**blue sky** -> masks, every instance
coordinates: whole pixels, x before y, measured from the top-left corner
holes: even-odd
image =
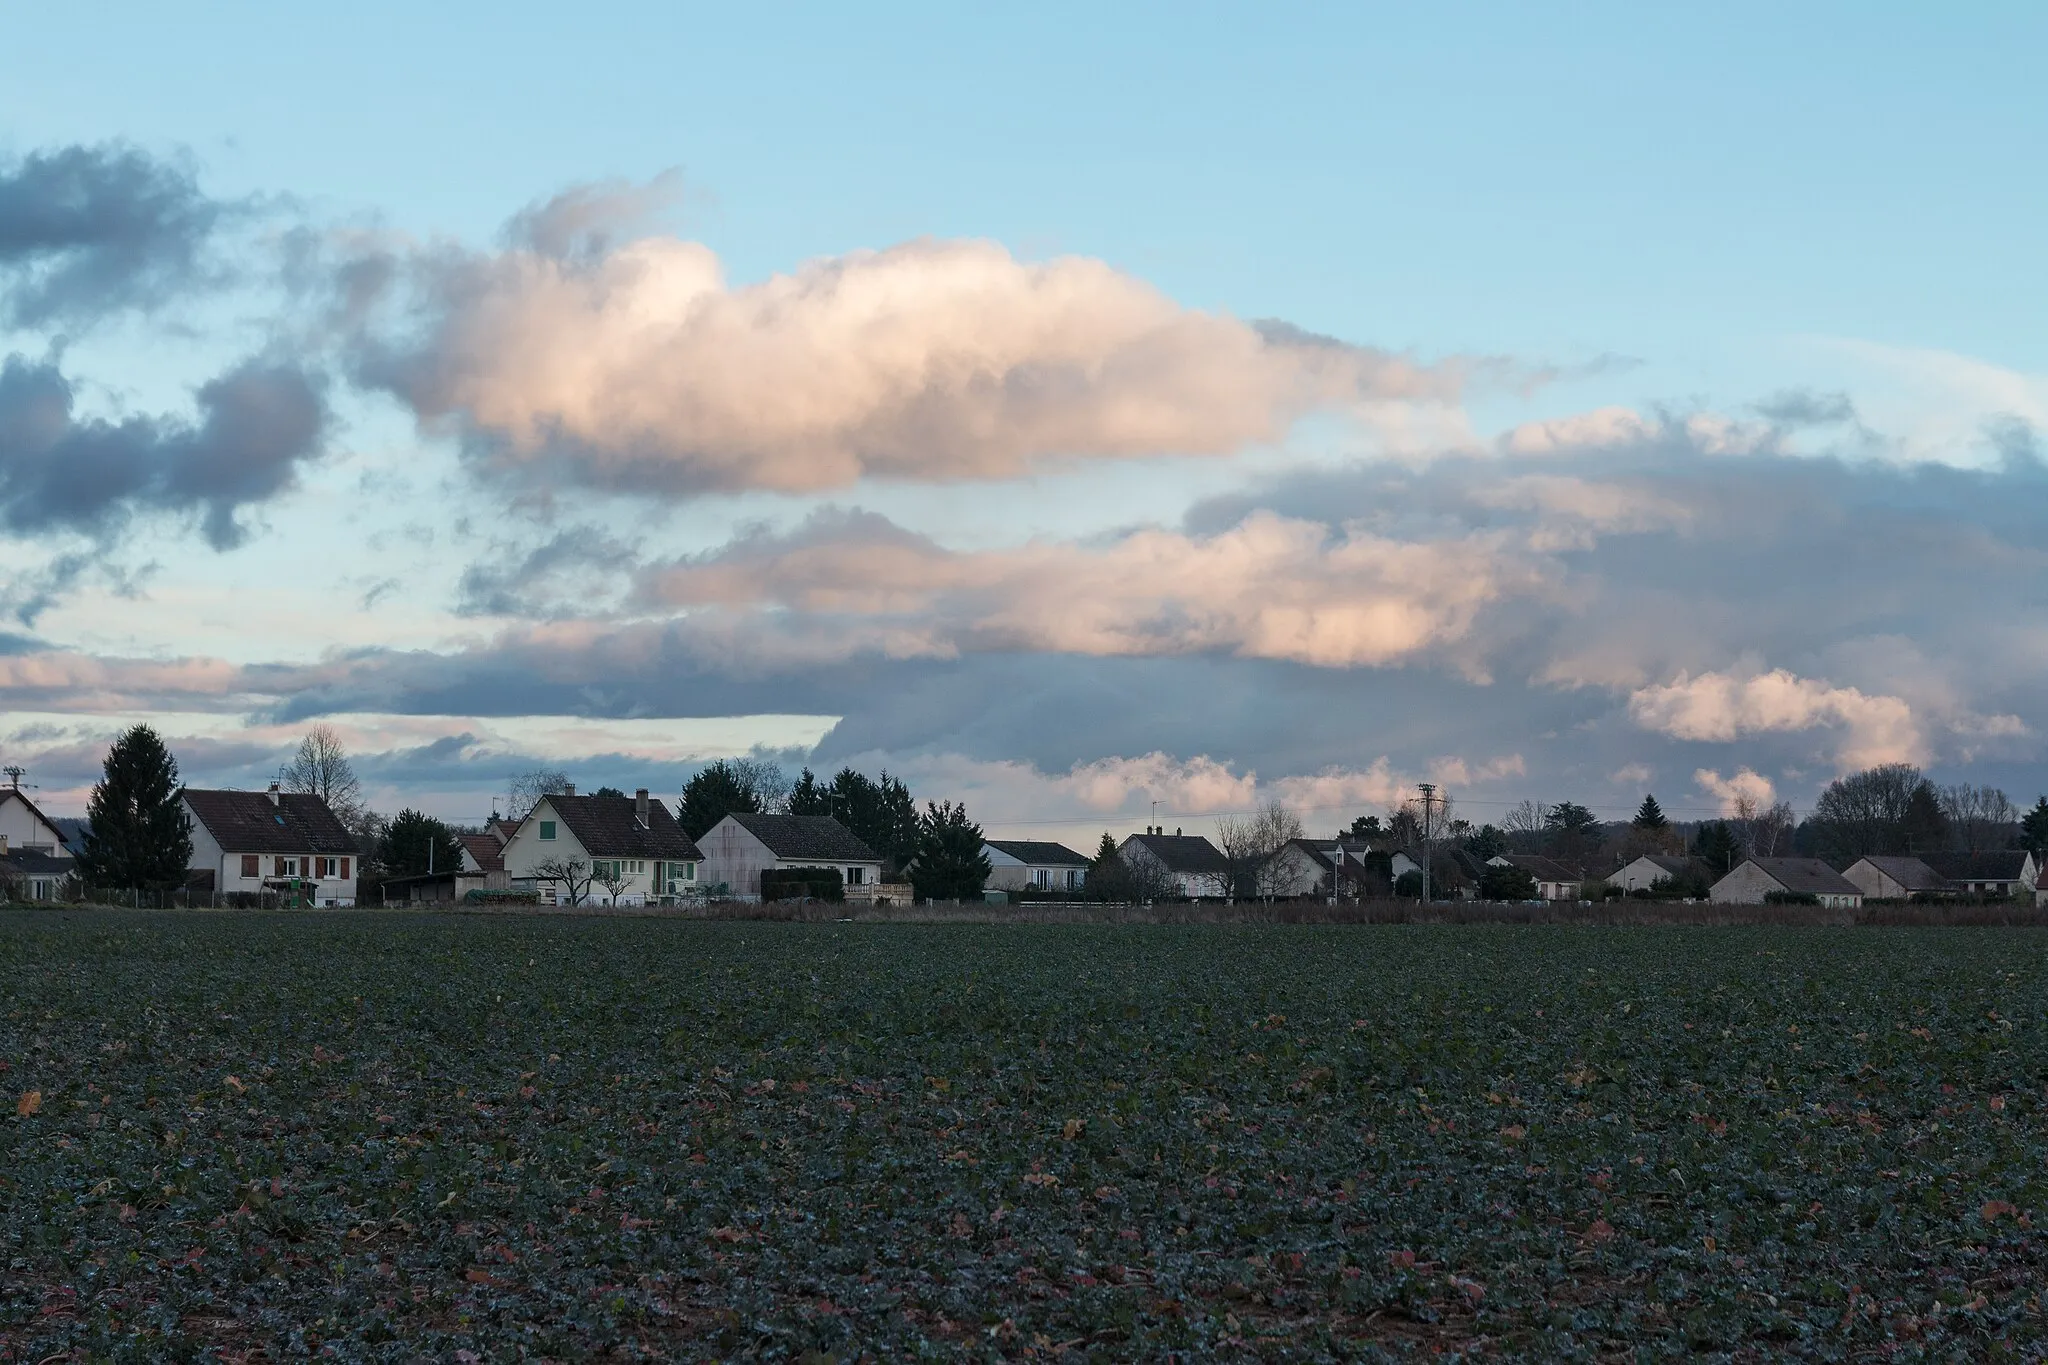
[[[1537,526],[1514,553],[1548,557],[1530,579],[1436,625],[1431,652],[1319,662],[1229,637],[1075,647],[1031,630],[1001,648],[1050,695],[1158,696],[1128,731],[1018,712],[948,623],[936,679],[776,676],[756,697],[690,702],[610,665],[518,716],[490,694],[415,721],[420,691],[384,684],[356,734],[388,791],[472,816],[511,762],[542,755],[672,787],[692,757],[756,741],[928,774],[1017,819],[1125,819],[1167,786],[1190,812],[1293,778],[1292,799],[1371,804],[1386,783],[1303,785],[1326,769],[1403,781],[1459,763],[1473,803],[1563,793],[1623,805],[1647,782],[1711,807],[1717,780],[1746,767],[1798,803],[1854,754],[1879,754],[1885,697],[1910,714],[1898,752],[1944,772],[2039,785],[2036,701],[2022,681],[2043,648],[2038,567],[2025,553],[2039,486],[2006,455],[2048,411],[2048,275],[2039,264],[2048,18],[2037,6],[1365,7],[1044,5],[1009,14],[936,6],[356,6],[24,10],[0,53],[0,157],[120,140],[190,167],[206,196],[261,204],[230,254],[266,263],[281,234],[366,231],[492,253],[514,213],[574,185],[681,175],[682,194],[637,231],[704,243],[735,287],[905,241],[994,241],[1020,261],[1097,260],[1191,312],[1284,323],[1435,366],[1479,366],[1450,406],[1356,426],[1321,409],[1220,455],[1073,460],[992,478],[939,474],[685,495],[571,479],[544,508],[439,426],[304,341],[310,314],[264,270],[146,312],[0,335],[16,355],[61,355],[86,411],[189,411],[192,389],[252,350],[300,352],[328,381],[335,424],[276,496],[242,504],[250,538],[222,551],[160,511],[125,514],[118,535],[17,534],[4,557],[17,603],[67,553],[128,574],[82,575],[20,630],[28,655],[300,667],[383,646],[411,661],[464,659],[536,624],[704,621],[705,603],[620,603],[613,577],[729,552],[748,529],[843,542],[814,518],[855,506],[952,553],[1043,543],[1098,551],[1146,525],[1192,536],[1209,509],[1270,510],[1321,479],[1363,502],[1296,509],[1412,547],[1506,513],[1499,488],[1528,467],[1457,463],[1543,421],[1626,408],[1640,424],[1548,441],[1545,490],[1506,499],[1540,521],[1565,496],[1578,529]],[[1641,653],[1590,640],[1570,659],[1501,656],[1515,623],[1558,612],[1557,639],[1631,587],[1603,559],[1649,525],[1714,542],[1686,501],[1733,452],[1781,472],[1821,459],[1846,471],[1805,524],[1853,503],[1912,506],[1925,490],[1896,471],[1926,464],[1990,471],[1989,482],[1933,500],[1954,543],[1998,511],[2019,518],[1968,568],[1929,554],[1901,572],[1999,576],[1966,610],[1997,610],[2007,647],[1958,673],[1939,610],[1833,577],[1845,554],[1802,536],[1719,554],[1780,555],[1786,587],[1729,589],[1686,642]],[[567,535],[583,544],[630,526],[639,569],[583,564],[575,600],[490,613],[462,603],[464,575]],[[189,708],[198,776],[250,783],[306,707],[245,680]],[[55,737],[11,741],[75,797],[92,728],[175,699],[111,686],[100,700],[21,691],[7,703]],[[1328,761],[1249,718],[1256,709],[1321,706],[1341,683],[1378,714]],[[980,719],[922,733],[885,718],[919,687],[947,689]],[[810,651],[850,618],[779,601],[751,604]],[[1810,630],[1763,630],[1753,593],[1799,592]],[[1842,396],[1854,422],[1780,422],[1784,395]],[[441,768],[412,751],[424,728],[487,737]],[[1707,677],[1728,716],[1675,715],[1669,689]],[[1125,762],[1127,799],[1076,795],[1102,762]],[[1587,519],[1621,487],[1666,511]],[[700,644],[691,657],[720,677],[766,677]],[[917,612],[997,615],[989,589]],[[668,729],[584,737],[560,729],[606,719]],[[945,563],[931,572],[1011,578],[1009,565]],[[1225,765],[1236,786],[1199,781],[1199,760]],[[748,706],[805,720],[736,724]],[[303,553],[339,535],[363,553]],[[1453,677],[1464,711],[1433,713]],[[1412,501],[1442,483],[1434,522]]]

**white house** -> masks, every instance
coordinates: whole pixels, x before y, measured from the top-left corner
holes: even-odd
[[[1082,888],[1091,863],[1088,858],[1056,842],[1012,840],[989,840],[984,843],[983,853],[990,863],[991,871],[986,886],[993,889],[1073,892]]]
[[[660,800],[651,800],[645,788],[630,796],[576,795],[572,786],[565,793],[543,796],[502,846],[501,866],[507,886],[537,891],[548,903],[636,905],[667,902],[697,892],[704,855]],[[490,875],[481,858],[466,846],[464,864],[478,863],[477,877]]]
[[[880,856],[833,817],[740,813],[725,816],[703,838],[706,886],[724,886],[735,899],[752,900],[761,897],[761,873],[769,869],[830,868],[838,870],[848,900],[869,901],[878,897],[883,865]]]
[[[220,897],[240,893],[277,893],[319,906],[351,906],[356,902],[356,841],[318,794],[281,793],[274,782],[267,792],[185,789],[180,795],[191,824],[192,854],[189,864],[196,883]]]
[[[1989,851],[1932,853],[1922,855],[1922,861],[1936,873],[1950,882],[1957,894],[2000,897],[2024,897],[2028,888],[2036,887],[2042,868],[2031,850],[2016,849]]]
[[[1191,899],[1227,899],[1231,894],[1229,866],[1222,853],[1202,836],[1166,835],[1162,828],[1128,836],[1118,849],[1118,856],[1142,876],[1158,879],[1171,888],[1171,893]]]
[[[1865,856],[1843,871],[1843,878],[1856,885],[1866,898],[1880,900],[1908,900],[1917,895],[1940,896],[1954,894],[1956,887],[1921,859],[1911,857]]]
[[[0,788],[0,855],[10,851],[24,851],[54,857],[67,855],[66,840],[55,822],[47,818],[18,787]]]
[[[1709,899],[1716,904],[1763,904],[1773,892],[1813,896],[1824,909],[1860,908],[1864,896],[1859,888],[1821,860],[1809,858],[1752,858],[1744,861],[1712,886]]]
[[[1708,877],[1706,866],[1697,860],[1681,856],[1654,854],[1644,854],[1625,864],[1609,880],[1610,884],[1620,887],[1623,892],[1631,894],[1639,890],[1648,890],[1660,882],[1696,875],[1704,882]]]
[[[1526,873],[1536,881],[1539,898],[1549,901],[1576,901],[1581,899],[1584,880],[1582,873],[1553,858],[1540,855],[1500,854],[1487,860],[1487,865],[1516,868]]]

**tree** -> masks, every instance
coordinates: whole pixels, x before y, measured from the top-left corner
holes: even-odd
[[[1734,834],[1726,821],[1712,821],[1701,824],[1693,843],[1692,854],[1703,862],[1717,879],[1731,871],[1739,856],[1739,846]]]
[[[1924,781],[1912,790],[1900,823],[1899,836],[1904,852],[1916,854],[1944,850],[1949,846],[1949,823],[1941,808],[1940,801],[1932,784]]]
[[[1101,837],[1096,854],[1090,869],[1090,875],[1105,868],[1111,863],[1119,860],[1117,843],[1111,834],[1105,831]],[[2048,801],[2043,802],[2044,809],[2048,809]]]
[[[1340,834],[1340,838],[1348,835],[1355,840],[1372,841],[1385,837],[1386,832],[1379,817],[1369,814],[1356,817],[1347,830]]]
[[[1539,898],[1539,887],[1533,875],[1521,869],[1510,866],[1486,865],[1478,883],[1478,891],[1482,898],[1494,901],[1531,901]]]
[[[727,815],[737,813],[761,813],[762,805],[759,797],[733,761],[721,759],[700,770],[690,778],[683,789],[677,820],[691,840],[700,840]]]
[[[921,831],[916,858],[910,873],[916,895],[927,900],[958,900],[979,899],[992,867],[983,850],[985,840],[980,826],[969,819],[963,804],[949,802],[929,804],[921,823]]]
[[[786,803],[788,814],[803,816],[828,816],[832,814],[832,802],[830,790],[818,780],[809,768],[805,767],[790,792]]]
[[[1545,847],[1546,835],[1543,806],[1531,800],[1524,800],[1504,813],[1501,824],[1511,851],[1527,854],[1540,852]]]
[[[102,780],[94,786],[88,805],[89,828],[80,862],[84,880],[99,887],[167,890],[184,884],[192,855],[191,826],[180,801],[181,785],[176,761],[159,735],[148,725],[136,725],[115,739],[104,761]]]
[[[319,795],[344,826],[352,830],[359,830],[367,813],[362,801],[360,784],[339,733],[323,722],[310,728],[281,774],[281,786],[288,791]]]
[[[1507,840],[1502,830],[1490,823],[1482,826],[1464,841],[1464,850],[1483,863],[1508,851]]]
[[[1274,890],[1273,856],[1290,840],[1303,837],[1303,828],[1298,816],[1274,799],[1249,816],[1226,816],[1218,821],[1218,845],[1228,866],[1232,895],[1249,897],[1272,894]]]
[[[1600,845],[1600,822],[1593,812],[1581,805],[1569,801],[1560,803],[1545,812],[1544,827],[1548,848],[1553,855],[1574,863],[1582,863],[1593,855]]]
[[[536,880],[561,886],[568,905],[572,907],[580,906],[589,896],[595,872],[580,859],[558,857],[542,861],[534,865],[533,873]]]
[[[608,898],[607,903],[616,906],[619,897],[635,879],[624,870],[624,861],[619,859],[595,860],[592,865],[591,882],[605,891]]]
[[[1645,834],[1659,834],[1668,829],[1669,823],[1653,794],[1646,794],[1631,824],[1632,829]]]
[[[1919,769],[1907,763],[1883,764],[1831,782],[1816,802],[1808,834],[1818,852],[1841,863],[1872,854],[1906,853],[1905,818],[1915,793],[1928,784]]]
[[[397,877],[458,872],[462,865],[462,846],[444,822],[408,807],[390,821],[380,842],[378,860],[386,876]]]
[[[771,761],[755,757],[746,757],[729,761],[731,769],[743,788],[751,794],[756,803],[756,809],[763,812],[781,812],[786,810],[791,784],[780,766]]]
[[[2037,856],[2048,855],[2048,796],[2038,797],[2036,804],[2019,823],[2019,836],[2021,845],[2034,852]]]
[[[524,818],[538,803],[543,796],[561,794],[567,790],[569,779],[562,770],[543,766],[515,775],[509,780],[506,798],[507,806],[506,817],[516,822]]]
[[[920,818],[906,784],[883,771],[878,782],[848,767],[836,774],[826,795],[830,814],[883,858],[890,871],[900,871],[917,853],[921,836]]]
[[[1937,794],[1942,814],[1947,823],[1951,841],[1965,851],[1986,851],[2007,848],[2020,815],[2005,792],[1995,787],[1960,783],[1939,788]]]
[[[595,797],[603,797],[624,799],[628,795],[623,790],[612,786],[606,785],[598,788],[589,794]]]

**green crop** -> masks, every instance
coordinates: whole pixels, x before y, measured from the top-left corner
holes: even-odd
[[[1489,1358],[2039,1358],[2048,1267],[2048,938],[2033,930],[1412,928],[809,925],[626,919],[44,913],[0,916],[0,1360],[336,1355],[344,1359],[1025,1357],[1346,1359],[1446,1352]]]

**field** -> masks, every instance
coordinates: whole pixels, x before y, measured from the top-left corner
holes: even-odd
[[[793,1359],[1243,1357],[1325,1359],[1463,1353],[1482,1358],[2039,1359],[2048,1264],[2048,933],[2006,929],[825,925],[609,919],[37,912],[0,916],[0,1359],[336,1357],[452,1360],[619,1355]]]

